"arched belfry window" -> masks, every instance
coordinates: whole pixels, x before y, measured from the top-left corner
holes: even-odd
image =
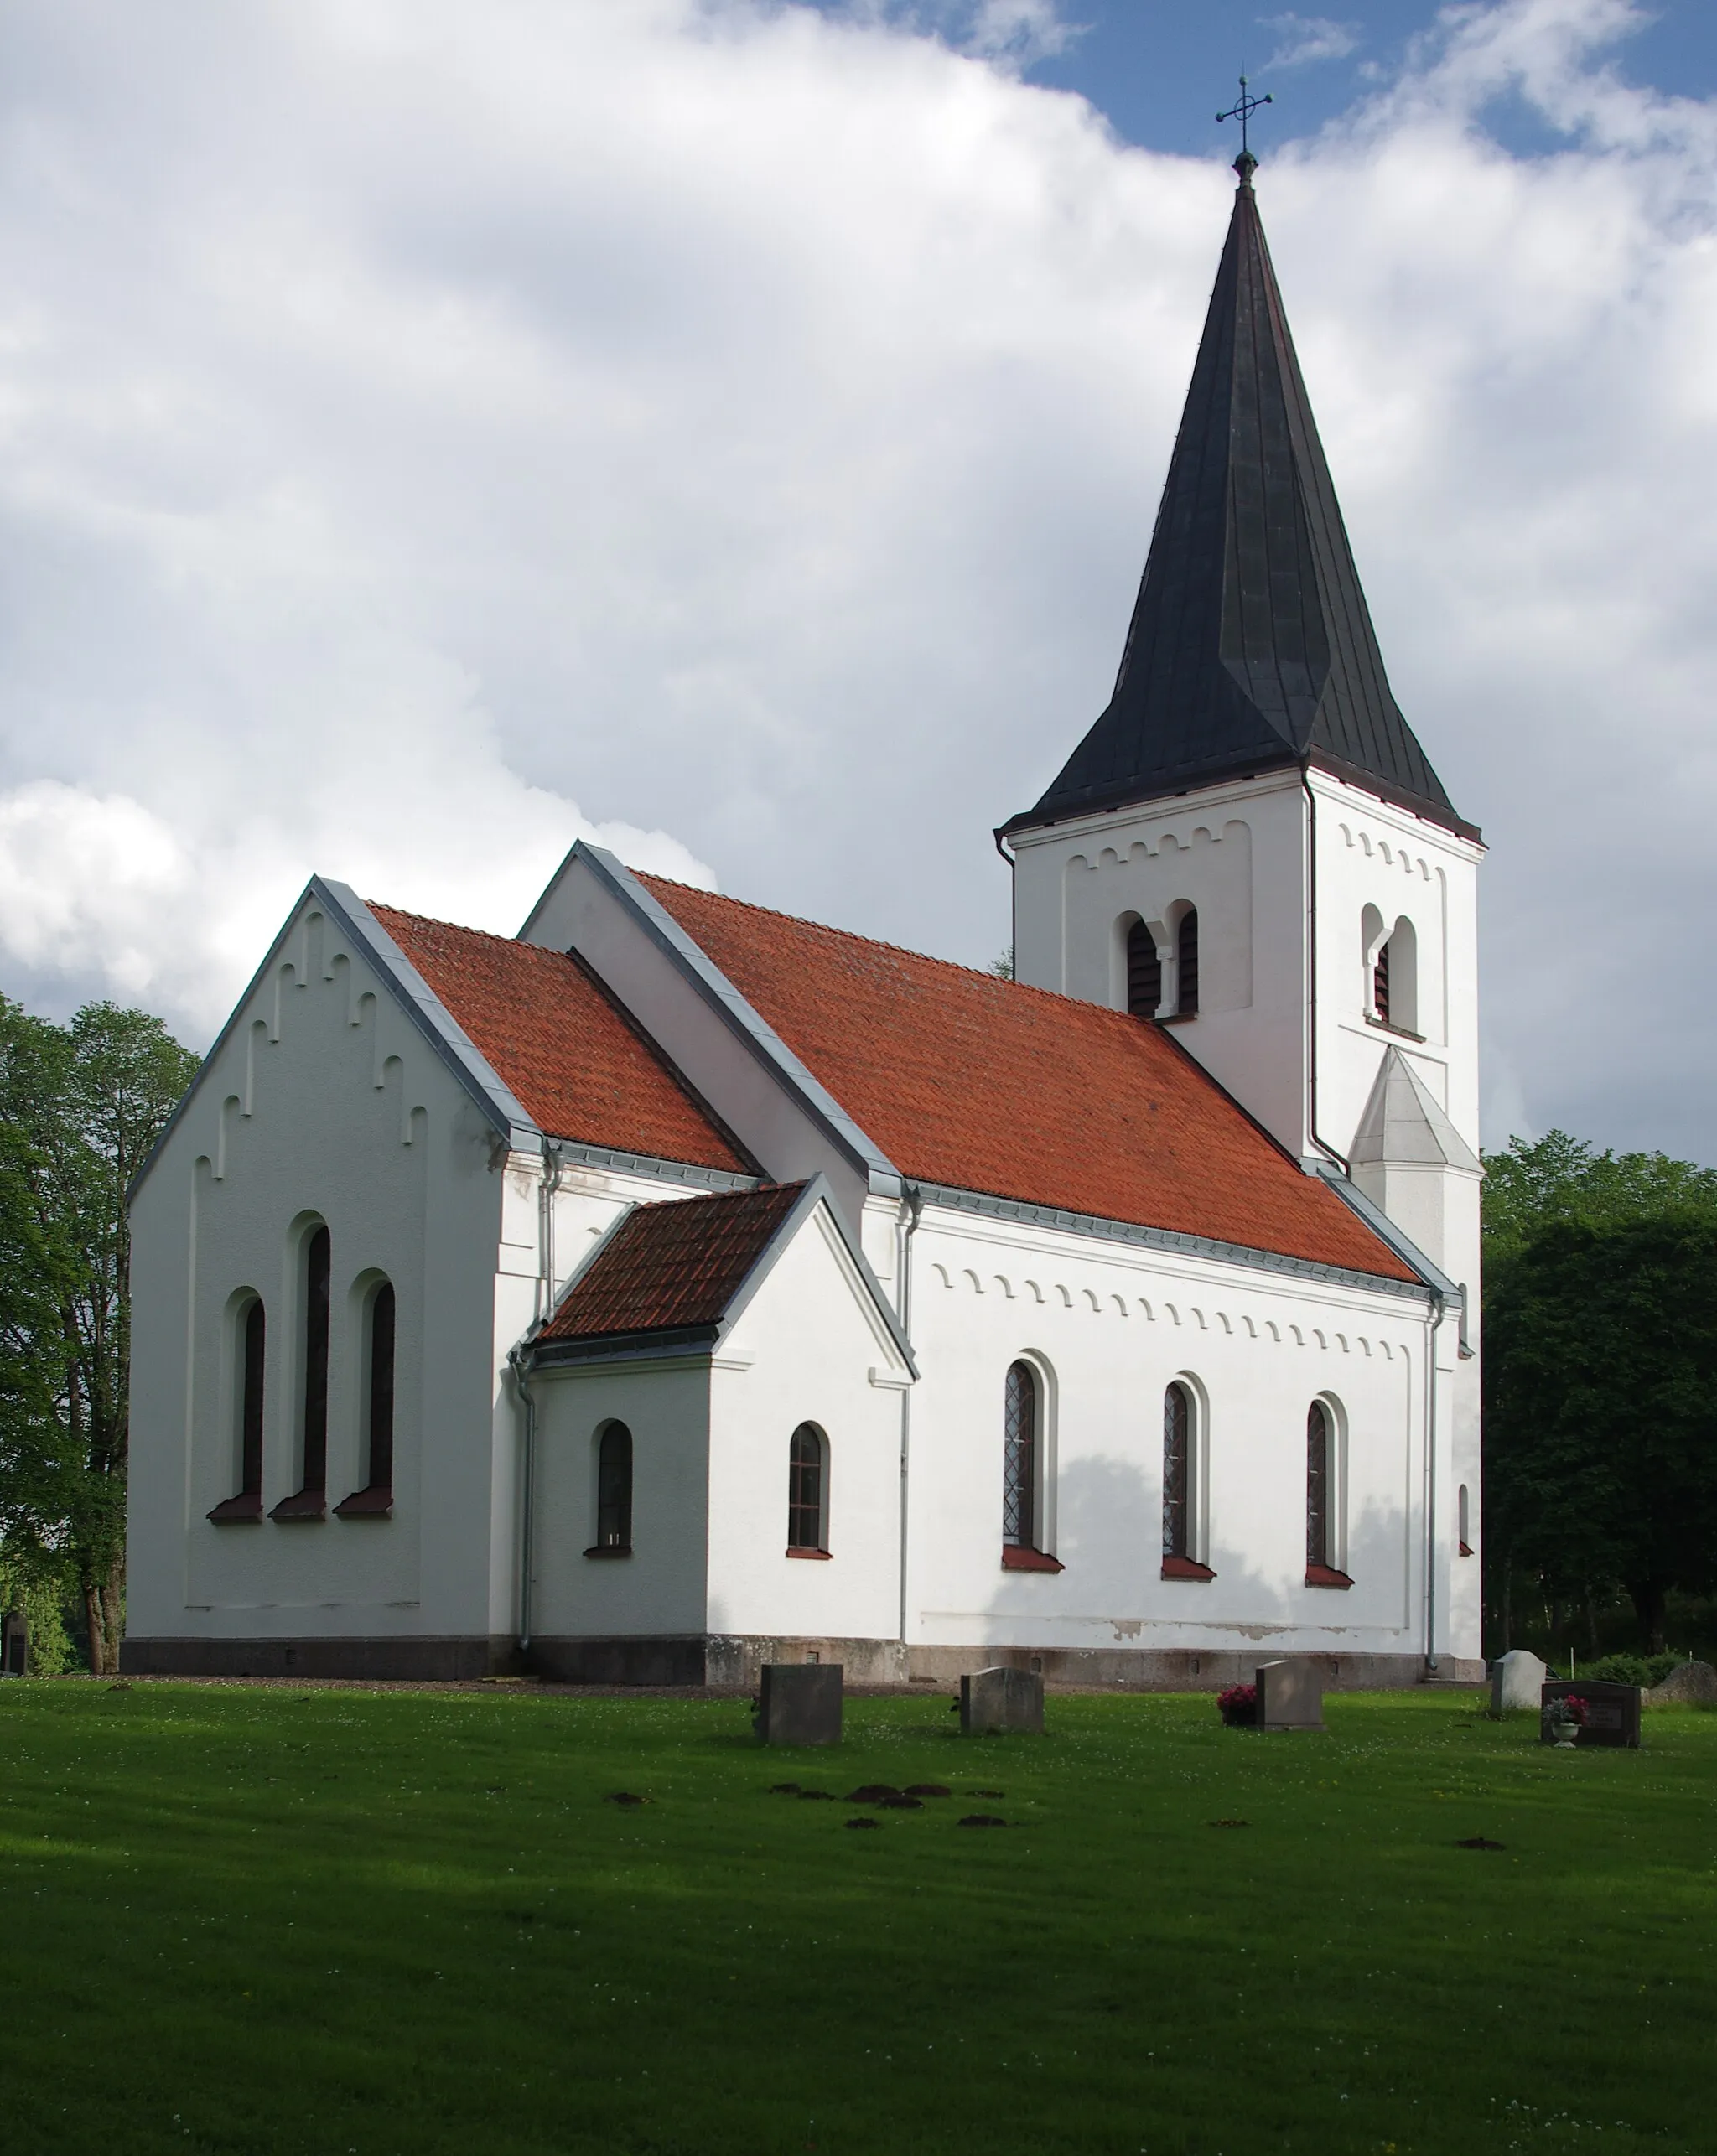
[[[1017,1361],[1009,1366],[1005,1383],[1004,1424],[1004,1458],[1003,1541],[1005,1546],[1024,1549],[1035,1548],[1036,1532],[1038,1446],[1040,1423],[1039,1387],[1036,1374],[1027,1362]]]
[[[1163,1397],[1162,1575],[1165,1578],[1211,1579],[1215,1576],[1201,1557],[1199,1429],[1197,1407],[1190,1386],[1177,1380],[1166,1387]]]
[[[261,1298],[252,1296],[238,1313],[236,1329],[236,1363],[235,1394],[239,1476],[237,1493],[215,1506],[207,1516],[216,1522],[262,1518],[266,1354],[266,1315]]]
[[[808,1422],[797,1426],[790,1443],[788,1552],[791,1555],[823,1556],[827,1554],[828,1444],[822,1431]]]
[[[1390,943],[1386,940],[1377,950],[1372,969],[1372,1008],[1379,1022],[1387,1026],[1391,1021],[1390,990]]]
[[[326,1510],[326,1487],[331,1263],[331,1244],[328,1227],[319,1225],[310,1232],[303,1242],[302,1355],[300,1366],[300,1485],[296,1493],[275,1507],[270,1516],[278,1521],[321,1519]]]
[[[1333,1414],[1324,1402],[1314,1401],[1308,1410],[1306,1426],[1306,1584],[1345,1588],[1351,1583],[1340,1566],[1341,1555],[1340,1531],[1337,1435]]]
[[[634,1446],[630,1428],[620,1421],[610,1421],[603,1425],[596,1438],[595,1541],[584,1554],[589,1557],[625,1557],[631,1553]]]
[[[1199,1008],[1199,928],[1196,908],[1189,907],[1181,916],[1177,928],[1176,1012],[1181,1017],[1196,1016]]]
[[[1154,932],[1143,920],[1137,920],[1129,930],[1127,941],[1127,1008],[1131,1016],[1154,1019],[1162,1003],[1162,962]]]

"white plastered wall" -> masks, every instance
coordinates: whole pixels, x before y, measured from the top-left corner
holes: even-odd
[[[127,1630],[131,1638],[480,1635],[490,1630],[491,1314],[501,1197],[490,1126],[394,1000],[361,949],[310,899],[305,901],[134,1196],[132,1212],[133,1334]],[[269,1508],[300,1486],[303,1230],[313,1219],[329,1226],[332,1257],[327,1486],[330,1507],[361,1484],[361,1289],[378,1274],[394,1283],[397,1319],[393,1517],[214,1526],[205,1515],[240,1485],[235,1293],[247,1288],[263,1298],[267,1325],[263,1500]]]

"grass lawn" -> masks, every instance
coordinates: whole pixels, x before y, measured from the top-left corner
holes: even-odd
[[[1717,1713],[1654,1713],[1641,1753],[1540,1749],[1528,1717],[1491,1725],[1471,1695],[1337,1695],[1322,1738],[1223,1731],[1208,1697],[1051,1697],[1049,1737],[961,1743],[945,1695],[852,1701],[839,1753],[760,1751],[744,1703],[493,1692],[376,1692],[40,1682],[0,1683],[0,2128],[5,2156],[216,2151],[386,2156],[599,2151],[663,2156],[955,2156],[1073,2151],[1253,2156],[1255,2152],[1709,2151],[1714,2145],[1713,2008],[1717,1914]],[[844,1793],[865,1782],[951,1784],[954,1799],[878,1813],[768,1793],[782,1779]],[[1004,1831],[960,1828],[971,1811],[1003,1816]],[[604,1801],[621,1789],[650,1798],[634,1811]]]

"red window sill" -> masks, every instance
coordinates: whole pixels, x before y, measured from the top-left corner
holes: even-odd
[[[828,1550],[808,1547],[788,1546],[785,1553],[788,1558],[817,1561],[830,1561],[832,1554]]]
[[[229,1524],[242,1522],[260,1522],[265,1516],[260,1495],[241,1493],[222,1501],[207,1514],[208,1520],[215,1524]]]
[[[630,1545],[605,1544],[587,1547],[583,1553],[586,1558],[603,1560],[629,1559],[633,1553]]]
[[[1354,1583],[1350,1576],[1337,1569],[1325,1566],[1308,1565],[1304,1581],[1307,1587],[1347,1590]]]
[[[1196,1561],[1180,1556],[1165,1554],[1161,1563],[1161,1577],[1165,1579],[1176,1579],[1204,1582],[1213,1580],[1216,1576],[1211,1568]]]
[[[372,1485],[351,1494],[334,1509],[335,1516],[342,1519],[363,1518],[386,1518],[391,1516],[393,1500],[392,1488],[385,1485]]]
[[[1471,1557],[1474,1553],[1472,1547],[1466,1542],[1463,1541],[1458,1544],[1458,1555],[1462,1557]]]
[[[1045,1552],[1014,1545],[1004,1545],[1002,1552],[1002,1568],[1006,1570],[1052,1573],[1058,1573],[1066,1569],[1061,1563]]]
[[[284,1522],[325,1519],[327,1511],[325,1490],[306,1488],[283,1500],[272,1509],[268,1516],[272,1521]]]

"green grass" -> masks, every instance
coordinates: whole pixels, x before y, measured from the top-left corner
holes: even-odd
[[[1051,1697],[1048,1738],[961,1743],[945,1696],[852,1702],[839,1753],[760,1752],[739,1702],[20,1682],[0,1685],[0,2135],[6,2156],[215,2151],[406,2156],[599,2151],[648,2156],[946,2156],[1059,2152],[1245,2156],[1264,2151],[1709,2150],[1713,2145],[1713,1945],[1717,1937],[1717,1714],[1653,1713],[1641,1753],[1543,1750],[1527,1717],[1491,1725],[1465,1694],[1333,1697],[1325,1737],[1223,1731],[1208,1698]],[[949,1782],[957,1797],[849,1832],[853,1806],[768,1795],[781,1778],[845,1791],[865,1780]],[[971,1809],[1004,1815],[1005,1832],[959,1829]],[[651,1799],[630,1813],[602,1801],[620,1788]],[[1507,1848],[1480,1853],[1455,1845],[1481,1832]]]

